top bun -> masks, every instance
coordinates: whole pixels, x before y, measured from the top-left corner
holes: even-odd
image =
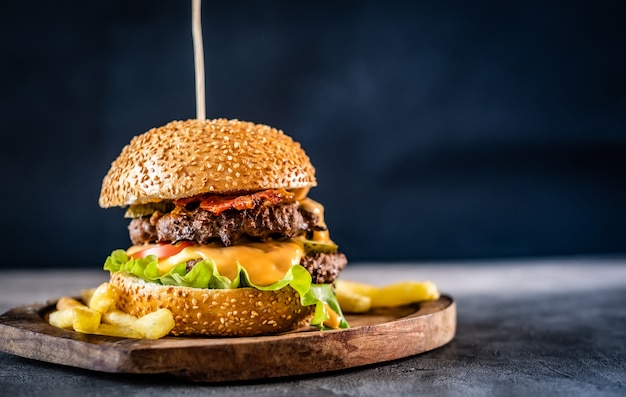
[[[123,206],[190,197],[205,193],[229,193],[281,188],[288,189],[304,188],[316,186],[315,170],[301,146],[280,130],[264,125],[236,120],[219,119],[202,121],[193,119],[185,121],[173,121],[164,126],[152,129],[134,138],[123,149],[104,178],[99,203],[101,207]]]

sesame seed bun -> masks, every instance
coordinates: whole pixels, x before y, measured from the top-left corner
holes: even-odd
[[[101,207],[123,206],[190,197],[205,193],[229,193],[280,188],[289,189],[316,187],[315,170],[301,146],[280,130],[265,125],[235,120],[215,119],[203,121],[197,120],[173,121],[161,127],[154,128],[132,139],[123,149],[104,178],[99,203]]]
[[[225,289],[203,289],[175,286],[166,286],[147,282],[136,277],[118,272],[111,275],[111,285],[115,287],[118,294],[117,307],[125,312],[138,316],[142,316],[162,308],[168,308],[172,313],[176,323],[170,335],[243,336],[268,335],[293,330],[308,325],[315,306],[301,307],[298,293],[288,286],[277,291],[262,291],[251,288]]]

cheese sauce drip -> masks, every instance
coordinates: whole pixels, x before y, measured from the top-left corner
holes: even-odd
[[[324,220],[324,208],[321,204],[316,201],[307,197],[299,200],[300,206],[306,211],[315,214],[318,218],[318,225],[326,229],[321,231],[314,231],[311,240],[326,243],[332,243],[327,228],[327,226]]]
[[[159,260],[157,267],[161,275],[165,274],[177,265],[195,259],[209,259],[213,260],[220,274],[232,280],[238,276],[238,265],[242,266],[247,272],[251,282],[256,285],[263,286],[269,285],[281,280],[293,265],[299,264],[304,253],[303,247],[299,244],[291,241],[283,242],[273,241],[271,242],[252,242],[226,247],[215,245],[198,245],[185,248],[178,254]],[[136,250],[134,246],[127,251],[129,254]]]

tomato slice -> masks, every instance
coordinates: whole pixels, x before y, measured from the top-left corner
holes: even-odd
[[[162,243],[136,252],[130,255],[132,257],[136,259],[143,258],[150,255],[155,255],[159,259],[163,259],[177,254],[187,247],[194,245],[194,242],[184,241],[174,244],[166,243]]]

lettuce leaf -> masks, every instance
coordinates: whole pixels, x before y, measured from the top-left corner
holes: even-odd
[[[156,256],[152,255],[136,259],[128,256],[122,249],[113,251],[104,264],[104,269],[112,273],[121,272],[130,274],[147,281],[165,285],[215,289],[232,289],[242,287],[250,287],[265,291],[274,291],[289,286],[296,290],[300,296],[302,306],[315,305],[315,312],[311,324],[327,330],[323,323],[330,318],[326,305],[340,316],[340,328],[349,328],[330,284],[313,284],[310,273],[299,264],[292,266],[282,279],[272,284],[265,286],[259,286],[252,283],[246,269],[238,265],[239,271],[234,281],[220,274],[213,260],[205,259],[195,264],[188,273],[185,263],[180,263],[164,274],[160,274],[157,267],[158,261]]]

